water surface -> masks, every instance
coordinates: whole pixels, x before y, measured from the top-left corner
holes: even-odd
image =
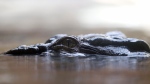
[[[91,84],[149,84],[150,82],[150,61],[148,57],[135,57],[115,56],[116,57],[110,56],[99,56],[97,55],[85,58],[77,57],[63,57],[65,56],[60,57],[40,56],[11,56],[1,55],[0,58],[0,83],[9,84],[34,84],[32,83],[41,84]]]

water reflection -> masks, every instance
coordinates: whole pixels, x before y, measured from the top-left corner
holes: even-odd
[[[40,67],[45,70],[55,71],[58,70],[64,70],[81,71],[85,71],[97,69],[106,69],[104,68],[110,69],[125,70],[123,69],[131,70],[135,70],[140,67],[136,66],[142,61],[148,60],[148,58],[146,57],[134,57],[118,56],[103,56],[96,55],[89,57],[85,58],[75,57],[65,57],[67,56],[58,57],[42,56],[44,57],[36,56],[24,56],[22,57],[18,56],[14,57],[14,59],[18,64],[21,63],[27,64],[29,66],[35,67],[35,69],[39,69],[37,68]],[[42,64],[42,66],[38,66],[41,64]]]
[[[142,68],[150,69],[146,66],[148,65],[141,66],[140,63],[142,63],[148,60],[149,60],[149,58],[135,57],[126,57],[120,56],[116,57],[108,56],[96,56],[96,55],[89,57],[85,58],[75,57],[64,57],[66,56],[58,57],[54,57],[46,56],[42,57],[38,56],[0,56],[0,83],[6,83],[10,84],[12,83],[19,84],[23,84],[23,83],[27,84],[34,83],[39,84],[43,83],[60,84],[79,84],[77,83],[88,84],[98,83],[105,84],[134,84],[138,82],[137,79],[140,77],[141,73],[137,71],[141,68],[144,69]],[[141,74],[145,74],[147,72],[145,72]],[[145,75],[141,76],[145,78]]]

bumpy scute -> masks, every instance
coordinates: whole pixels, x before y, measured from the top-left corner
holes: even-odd
[[[18,55],[40,55],[40,54],[45,52],[48,53],[58,53],[60,55],[65,52],[66,53],[74,54],[75,53],[92,54],[106,55],[115,56],[126,56],[135,53],[139,54],[140,53],[150,53],[150,49],[148,44],[145,41],[134,38],[128,38],[121,32],[115,31],[111,31],[113,32],[108,32],[105,34],[90,34],[74,36],[70,36],[66,34],[59,34],[54,36],[49,39],[44,43],[37,44],[28,46],[24,45],[22,45],[14,49],[8,50],[10,51],[5,52],[5,54]]]

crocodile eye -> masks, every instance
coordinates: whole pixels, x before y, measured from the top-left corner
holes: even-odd
[[[70,39],[66,38],[68,39],[64,39],[62,42],[62,45],[66,46],[70,48],[72,48],[76,46],[77,44],[74,40]]]

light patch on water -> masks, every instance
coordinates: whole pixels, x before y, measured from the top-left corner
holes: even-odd
[[[13,82],[14,78],[14,76],[13,78],[11,74],[8,74],[4,73],[6,74],[1,74],[0,77],[0,83],[3,84],[9,84]]]
[[[150,53],[142,52],[133,52],[129,54],[128,57],[150,57]]]

